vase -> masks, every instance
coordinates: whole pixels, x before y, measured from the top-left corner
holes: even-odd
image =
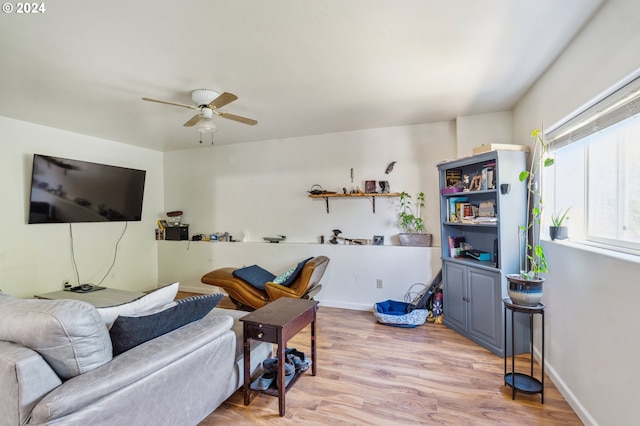
[[[426,247],[430,247],[432,243],[432,234],[427,234],[405,233],[401,233],[398,235],[401,246],[411,246]]]
[[[549,233],[551,240],[563,240],[568,238],[568,227],[564,226],[550,226],[549,229]]]
[[[523,306],[534,307],[539,304],[543,294],[543,284],[545,280],[544,278],[539,278],[531,280],[525,279],[518,274],[511,274],[506,276],[508,281],[508,294],[512,302],[515,304]]]

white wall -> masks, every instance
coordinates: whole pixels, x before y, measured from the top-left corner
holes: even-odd
[[[119,245],[116,264],[103,283],[110,287],[140,291],[157,287],[157,246],[154,235],[155,223],[163,209],[162,153],[47,127],[0,117],[0,180],[3,184],[1,195],[0,222],[3,226],[2,238],[0,238],[0,290],[18,297],[29,297],[39,293],[61,290],[63,280],[70,280],[72,284],[77,284],[72,265],[69,224],[27,224],[28,206],[33,153],[38,153],[147,170],[143,208],[143,221],[129,222],[127,231]],[[96,283],[106,274],[114,255],[115,244],[124,229],[124,222],[106,223],[81,223],[73,225],[74,247],[81,281]]]
[[[320,184],[325,190],[340,191],[357,186],[363,189],[365,180],[389,180],[392,192],[406,191],[413,194],[424,190],[426,198],[425,215],[427,231],[434,234],[435,245],[439,245],[437,162],[455,157],[455,130],[453,122],[375,129],[171,152],[165,154],[165,208],[184,210],[184,222],[190,223],[190,233],[230,232],[235,238],[257,243],[265,236],[286,235],[287,241],[278,245],[258,244],[257,248],[247,245],[229,251],[216,249],[212,254],[203,254],[197,258],[197,270],[173,275],[162,266],[172,264],[170,251],[160,250],[160,281],[179,279],[185,285],[198,286],[199,277],[215,267],[257,263],[275,273],[278,268],[285,269],[305,257],[325,253],[332,259],[330,278],[332,284],[323,290],[322,301],[337,306],[370,309],[373,302],[387,296],[399,299],[413,282],[430,282],[439,269],[438,250],[397,247],[399,199],[395,198],[376,198],[376,213],[372,213],[372,201],[367,198],[332,199],[328,215],[323,199],[309,199],[307,192],[313,184]],[[385,236],[385,247],[332,247],[317,244],[322,234],[328,240],[336,227],[348,238],[371,238],[375,235]],[[376,278],[384,278],[389,285],[384,291],[373,292]],[[397,162],[392,172],[386,176],[385,169],[392,160]],[[354,168],[354,184],[350,182],[350,168]]]
[[[456,121],[457,151],[457,157],[460,158],[473,155],[473,148],[486,144],[513,144],[512,135],[512,113],[509,111],[494,113],[457,117]]]
[[[262,241],[262,237],[282,234],[287,236],[287,242],[317,242],[320,235],[328,235],[337,227],[349,238],[372,238],[373,234],[385,236],[385,244],[391,243],[399,231],[397,218],[399,198],[376,198],[376,214],[373,213],[370,199],[334,199],[330,201],[330,214],[326,213],[324,200],[310,199],[307,192],[313,184],[320,184],[325,190],[342,192],[342,187],[364,189],[364,180],[389,180],[392,192],[406,191],[413,194],[423,190],[426,197],[425,216],[427,229],[438,239],[438,178],[436,165],[440,160],[455,158],[454,122],[446,122],[415,126],[375,129],[233,145],[214,146],[209,148],[168,152],[165,156],[165,205],[168,210],[177,209],[184,211],[183,221],[191,225],[190,233],[230,232],[235,238],[243,233],[248,241]],[[390,161],[397,161],[392,172],[386,176],[385,169]],[[354,168],[354,184],[350,182],[350,168]]]
[[[547,306],[545,335],[547,368],[553,380],[585,424],[616,425],[635,424],[640,416],[640,407],[637,403],[637,387],[640,369],[636,360],[640,358],[640,347],[634,327],[639,323],[637,303],[639,294],[637,279],[640,273],[640,265],[626,258],[614,259],[566,244],[549,242],[545,244],[551,272],[546,276],[544,301]],[[640,67],[640,38],[636,35],[640,24],[640,8],[635,0],[609,0],[584,30],[564,52],[559,59],[520,102],[514,112],[514,142],[529,143],[531,131],[543,123],[548,127]],[[540,351],[539,334],[536,341],[536,351]]]
[[[279,274],[294,266],[302,259],[322,255],[329,257],[330,263],[321,281],[323,288],[315,298],[324,306],[361,310],[370,310],[375,302],[391,299],[402,300],[410,286],[415,283],[429,284],[441,267],[440,250],[434,247],[367,246],[347,245],[251,242],[247,243],[167,241],[160,241],[159,246],[159,281],[166,283],[179,281],[181,290],[202,293],[220,292],[219,288],[201,284],[200,279],[205,273],[218,268],[229,266],[239,267],[257,264],[275,274]],[[383,288],[379,289],[376,285],[377,278],[383,280]],[[423,287],[415,286],[413,291],[420,291]]]

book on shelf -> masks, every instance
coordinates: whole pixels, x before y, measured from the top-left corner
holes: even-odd
[[[496,216],[495,201],[491,200],[486,200],[488,201],[481,201],[479,204],[477,216],[484,217],[492,217]]]
[[[487,224],[496,223],[498,222],[498,218],[494,217],[483,217],[479,216],[473,218],[471,223],[478,224]]]
[[[457,257],[462,245],[465,241],[465,237],[463,236],[455,236],[451,235],[453,236],[448,236],[448,240],[449,252],[451,257]]]
[[[451,187],[458,183],[458,182],[462,181],[462,173],[461,169],[450,169],[445,171],[445,187]]]
[[[481,190],[495,189],[495,182],[494,167],[491,165],[487,165],[482,168],[481,175]]]
[[[451,222],[455,222],[459,216],[458,215],[458,209],[459,204],[467,202],[467,197],[448,197],[448,201],[447,220]]]

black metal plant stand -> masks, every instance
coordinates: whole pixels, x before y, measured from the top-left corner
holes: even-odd
[[[516,391],[531,394],[541,393],[541,404],[544,404],[544,346],[545,342],[544,333],[544,313],[545,305],[541,303],[534,307],[525,306],[514,304],[510,298],[503,298],[505,318],[504,337],[506,346],[507,338],[507,329],[506,325],[507,317],[507,309],[511,310],[511,372],[507,373],[507,357],[505,354],[504,363],[504,380],[506,385],[512,387],[512,398],[514,401]],[[529,315],[530,341],[530,374],[515,373],[514,336],[514,318],[515,312],[521,312]],[[541,346],[541,379],[539,380],[534,377],[533,337],[533,314],[541,314],[542,335]]]

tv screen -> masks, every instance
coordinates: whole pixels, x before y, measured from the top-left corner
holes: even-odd
[[[141,221],[143,196],[146,171],[76,160],[34,154],[33,162],[28,224],[122,221]]]

